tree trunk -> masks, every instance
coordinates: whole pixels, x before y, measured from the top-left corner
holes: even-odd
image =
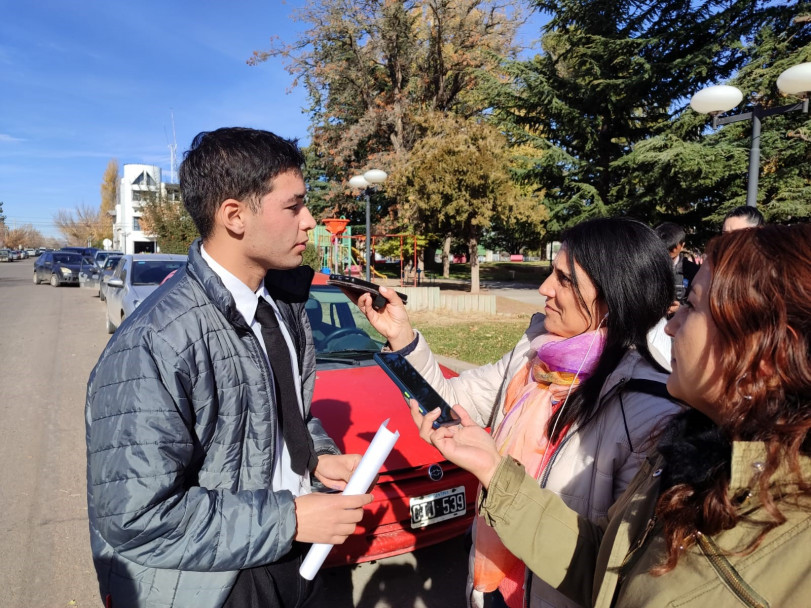
[[[450,254],[451,243],[452,239],[451,235],[446,235],[443,242],[442,257],[442,274],[443,278],[449,278]]]
[[[476,294],[480,292],[479,272],[478,249],[478,240],[476,236],[471,236],[468,241],[469,249],[469,260],[471,272],[471,287],[470,291],[472,294]]]

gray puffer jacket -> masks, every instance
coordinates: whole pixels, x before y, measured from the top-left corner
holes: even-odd
[[[201,257],[199,240],[190,248],[188,266],[146,299],[115,333],[89,378],[86,407],[88,502],[91,544],[102,597],[111,596],[114,608],[142,606],[217,608],[223,604],[240,569],[276,562],[290,550],[296,530],[294,499],[290,491],[271,492],[277,432],[272,374],[258,340],[239,313],[230,293]],[[317,453],[339,453],[318,420],[309,415],[315,376],[315,356],[304,306],[313,272],[308,267],[287,271],[270,271],[265,281],[297,343],[305,411]]]

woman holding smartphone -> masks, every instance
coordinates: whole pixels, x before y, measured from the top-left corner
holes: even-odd
[[[673,339],[673,367],[667,390],[693,408],[673,420],[629,488],[599,524],[579,516],[552,493],[539,488],[518,463],[499,454],[490,436],[459,407],[463,425],[434,431],[430,427],[433,411],[424,417],[411,407],[423,437],[438,447],[445,457],[476,474],[486,490],[480,511],[502,540],[534,573],[581,605],[621,607],[654,606],[806,606],[811,592],[811,571],[808,548],[811,537],[811,225],[771,226],[725,234],[709,242],[706,260],[695,279],[686,304],[666,326]]]
[[[538,290],[546,297],[545,314],[536,314],[516,347],[498,362],[468,371],[453,379],[445,379],[424,338],[412,328],[404,307],[392,290],[380,290],[390,303],[376,312],[368,295],[359,297],[358,305],[375,328],[386,337],[390,348],[404,355],[449,404],[461,404],[477,425],[490,426],[498,453],[517,459],[536,484],[557,493],[572,510],[594,522],[602,519],[642,465],[654,430],[681,409],[668,398],[664,385],[669,357],[650,347],[646,336],[664,316],[673,298],[671,262],[663,243],[647,225],[629,219],[596,219],[578,225],[565,234],[551,273]],[[481,519],[475,523],[468,590],[471,605],[482,605],[488,592],[492,601],[514,607],[525,605],[565,607],[578,605],[544,582],[528,575],[523,562],[510,551]]]

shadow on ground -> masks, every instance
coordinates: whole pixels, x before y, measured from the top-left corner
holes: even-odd
[[[370,576],[355,589],[353,585],[353,568],[337,568],[324,570],[324,582],[332,608],[461,608],[465,606],[464,596],[467,566],[467,554],[462,537],[443,543],[441,550],[431,547],[417,551],[410,555],[361,565],[354,568],[372,569]]]

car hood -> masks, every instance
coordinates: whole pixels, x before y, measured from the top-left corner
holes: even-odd
[[[386,472],[438,463],[444,460],[439,452],[420,438],[405,401],[400,391],[379,367],[375,365],[318,371],[312,406],[313,415],[321,420],[326,431],[344,453],[364,453],[382,423],[388,418],[387,430],[400,432],[400,437],[380,471]]]
[[[85,265],[79,264],[60,262],[55,262],[53,266],[55,268],[59,267],[62,268],[66,268],[70,270],[75,273],[77,273],[85,267]]]

